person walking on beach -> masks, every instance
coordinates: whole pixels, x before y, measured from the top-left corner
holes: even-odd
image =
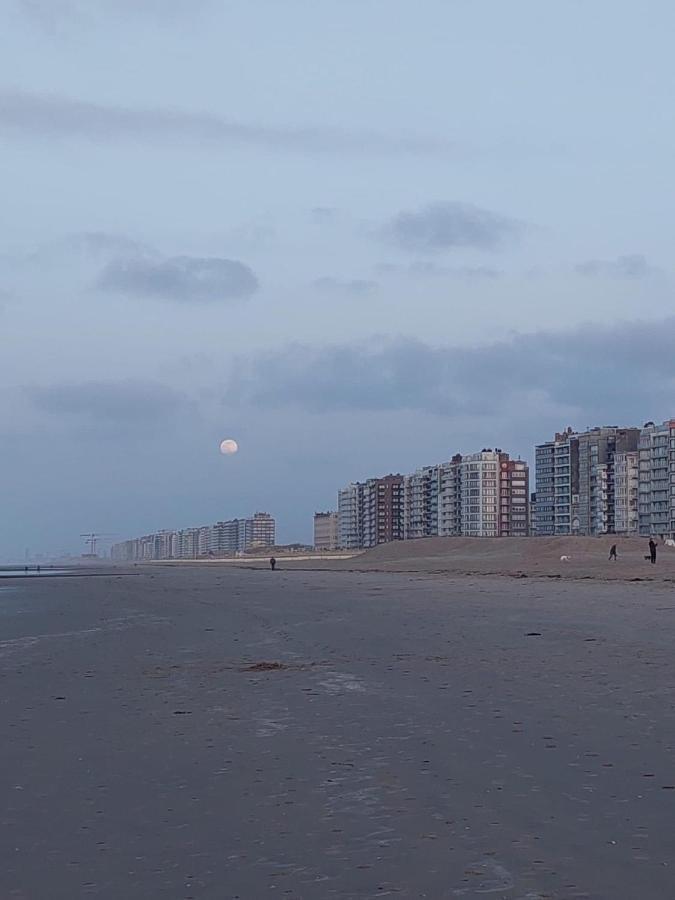
[[[610,548],[609,559],[610,561],[614,560],[615,562],[618,558],[617,553],[617,545],[615,544]]]
[[[270,562],[270,567],[272,571],[274,571],[276,567],[276,559],[273,557],[271,557]]]
[[[657,546],[652,537],[649,541],[650,560],[652,564],[656,563]]]

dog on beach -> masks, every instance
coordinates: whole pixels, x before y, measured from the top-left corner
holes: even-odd
[[[571,556],[567,555],[563,555],[560,557],[560,561],[563,562],[567,562],[571,560]]]

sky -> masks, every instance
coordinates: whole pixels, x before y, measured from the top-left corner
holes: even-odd
[[[663,0],[641,5],[625,0],[510,0],[105,0],[1,0],[0,22],[0,560],[20,561],[29,553],[80,553],[83,532],[100,531],[121,540],[163,528],[181,528],[268,510],[276,516],[280,541],[311,541],[313,511],[334,507],[337,488],[351,481],[415,468],[496,445],[532,461],[534,445],[569,425],[636,424],[675,416],[675,316],[672,251],[675,221],[673,5]],[[224,437],[240,442],[236,457],[218,454]]]

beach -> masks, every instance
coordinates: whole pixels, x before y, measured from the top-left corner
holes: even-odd
[[[22,900],[71,900],[75,897],[190,900],[282,898],[506,898],[510,900],[626,900],[673,897],[675,782],[675,724],[672,652],[675,636],[675,596],[667,558],[652,568],[641,559],[608,564],[606,551],[565,564],[543,553],[505,566],[509,578],[489,574],[497,558],[468,563],[434,551],[433,541],[420,549],[418,566],[385,547],[354,560],[281,566],[276,572],[227,565],[141,566],[76,577],[9,579],[0,584],[0,643],[3,823],[0,896]],[[477,569],[477,574],[447,574],[453,569]]]

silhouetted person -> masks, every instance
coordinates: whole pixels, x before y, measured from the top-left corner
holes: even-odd
[[[26,564],[24,567],[24,574],[27,575],[28,573],[28,567]]]
[[[276,560],[273,556],[270,560],[270,566],[272,571],[274,571],[276,567]]]
[[[656,563],[657,546],[652,537],[649,541],[650,560],[652,564]]]
[[[609,560],[615,560],[615,562],[618,558],[617,553],[617,545],[615,544],[611,547],[609,555]]]
[[[40,572],[40,565],[37,565],[37,573],[39,576]]]

